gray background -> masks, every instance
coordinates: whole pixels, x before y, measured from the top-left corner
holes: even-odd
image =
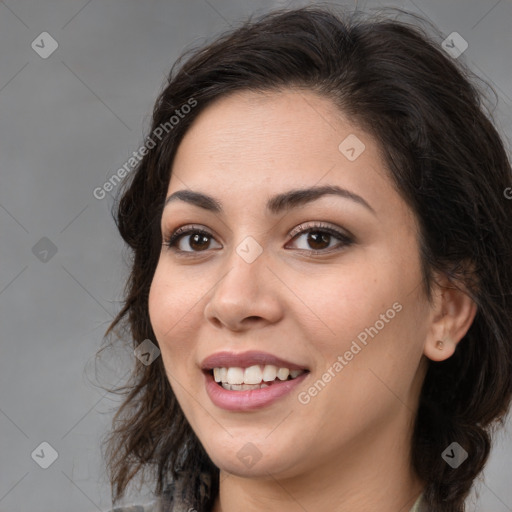
[[[94,384],[93,356],[102,343],[102,335],[118,308],[126,270],[123,264],[126,254],[110,214],[112,198],[96,199],[91,193],[122,166],[143,141],[154,100],[173,61],[185,50],[228,28],[251,13],[261,13],[276,6],[305,4],[296,2],[213,0],[168,1],[100,0],[0,0],[0,308],[1,341],[0,378],[0,512],[59,511],[91,512],[110,508],[110,493],[100,452],[100,437],[107,432],[118,399]],[[410,0],[379,5],[400,6],[430,18],[446,36],[457,30],[470,45],[462,57],[481,76],[492,82],[500,96],[496,122],[508,141],[512,134],[512,2],[508,0],[473,1]],[[468,511],[512,512],[512,423],[500,433],[478,490],[468,502]],[[103,384],[113,385],[124,375],[133,356],[127,352],[112,355],[101,376]],[[45,30],[58,42],[58,50],[43,60],[30,45]],[[58,459],[44,470],[30,456],[45,440],[58,452]],[[125,502],[141,502],[151,495],[147,486],[130,492]],[[58,251],[53,255],[49,244],[47,237]],[[359,2],[361,8],[379,3]]]

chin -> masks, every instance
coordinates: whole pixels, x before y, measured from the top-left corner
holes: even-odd
[[[249,440],[243,441],[243,438],[237,437],[237,442],[230,446],[225,446],[221,448],[216,446],[214,450],[207,450],[209,456],[214,464],[221,470],[240,477],[251,478],[261,478],[266,479],[271,475],[274,477],[290,477],[296,474],[298,465],[300,458],[295,450],[293,455],[277,449],[277,446],[268,444],[263,447],[259,444],[253,443]]]
[[[214,464],[222,471],[242,478],[267,479],[271,477],[275,478],[290,477],[292,472],[291,468],[286,469],[281,466],[283,466],[282,462],[278,464],[266,461],[263,458],[253,464],[252,466],[241,461],[236,456],[228,460],[225,456],[218,460],[213,460]]]

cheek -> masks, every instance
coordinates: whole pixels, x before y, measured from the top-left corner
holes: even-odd
[[[190,377],[187,372],[193,366],[194,344],[194,339],[191,321],[193,317],[193,305],[197,302],[197,298],[187,294],[183,282],[176,278],[178,274],[160,261],[157,267],[150,289],[148,299],[148,308],[151,325],[160,349],[162,360],[169,383],[178,401],[186,414],[190,414],[188,400],[188,394],[183,390],[190,389],[189,383]]]
[[[171,362],[175,365],[182,360],[186,355],[191,353],[190,349],[194,339],[191,334],[192,328],[193,308],[198,299],[186,292],[190,291],[175,277],[178,275],[159,261],[150,289],[148,300],[148,308],[151,325],[159,344],[165,367],[170,368]]]
[[[393,317],[396,312],[392,307],[395,302],[402,302],[404,295],[404,281],[396,278],[395,273],[389,268],[385,266],[369,265],[360,262],[349,268],[340,269],[335,279],[328,276],[322,280],[323,286],[315,288],[314,284],[320,281],[308,280],[308,288],[302,292],[308,299],[308,304],[312,304],[321,321],[324,342],[326,347],[339,350],[356,338],[359,333],[379,322],[380,327],[380,315],[391,309],[386,319]]]
[[[183,329],[187,329],[187,323],[194,312],[192,309],[199,299],[197,287],[193,286],[188,286],[181,273],[166,263],[165,258],[162,257],[157,266],[149,292],[148,303],[149,313],[152,325],[156,335],[166,338],[170,336],[180,335]]]
[[[373,368],[387,380],[393,383],[400,373],[400,368],[414,368],[421,355],[424,333],[424,322],[426,311],[419,306],[424,303],[421,294],[421,273],[414,257],[394,256],[388,253],[383,257],[368,257],[340,270],[337,280],[323,279],[324,286],[315,292],[312,288],[307,290],[308,300],[314,300],[322,322],[322,336],[315,335],[312,322],[307,330],[323,363],[330,369],[342,355],[343,370],[338,372],[350,377],[360,390],[366,389],[371,383],[378,385],[368,368]]]
[[[148,308],[151,324],[154,332],[158,339],[164,336],[163,335],[172,325],[170,316],[176,311],[174,306],[176,306],[175,294],[169,280],[165,279],[165,273],[162,272],[160,263],[159,263],[152,281],[149,293],[148,302]]]

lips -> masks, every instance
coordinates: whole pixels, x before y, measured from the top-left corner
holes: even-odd
[[[204,378],[204,383],[207,395],[213,404],[222,409],[233,412],[241,412],[259,409],[267,407],[276,402],[283,399],[297,389],[309,375],[309,373],[304,373],[295,379],[273,383],[273,384],[263,388],[250,390],[227,390],[213,380],[213,376],[209,373],[205,371]]]
[[[254,365],[273,365],[279,368],[287,368],[290,370],[304,370],[309,371],[309,369],[304,365],[280,358],[271,354],[257,351],[250,351],[238,354],[225,351],[216,353],[204,359],[200,366],[203,371],[210,371],[214,368],[231,367],[236,367],[247,368]]]
[[[268,406],[291,392],[308,376],[309,370],[306,366],[263,352],[250,351],[245,353],[237,354],[230,352],[220,352],[207,357],[201,364],[201,368],[205,377],[205,383],[206,391],[213,404],[223,409],[231,411],[248,411]],[[275,381],[252,385],[242,384],[227,384],[214,379],[214,368],[219,376],[219,370],[233,369],[237,373],[244,369],[249,369],[254,372],[256,366],[269,369],[273,368],[286,369],[285,373],[290,372],[290,378],[293,371],[295,378],[289,380],[285,380],[275,377]]]

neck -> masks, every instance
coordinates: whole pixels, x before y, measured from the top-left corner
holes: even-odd
[[[378,510],[382,512],[408,512],[422,491],[423,484],[410,466],[410,416],[404,406],[403,413],[383,430],[368,432],[337,453],[332,453],[327,462],[308,468],[307,472],[284,478],[269,473],[255,478],[241,477],[221,470],[219,493],[212,512],[237,512],[241,510],[248,512],[257,512],[264,510],[271,512],[286,510],[290,512],[304,512],[304,510],[329,510],[335,512],[366,512],[370,510]],[[397,423],[402,426],[397,434]]]

